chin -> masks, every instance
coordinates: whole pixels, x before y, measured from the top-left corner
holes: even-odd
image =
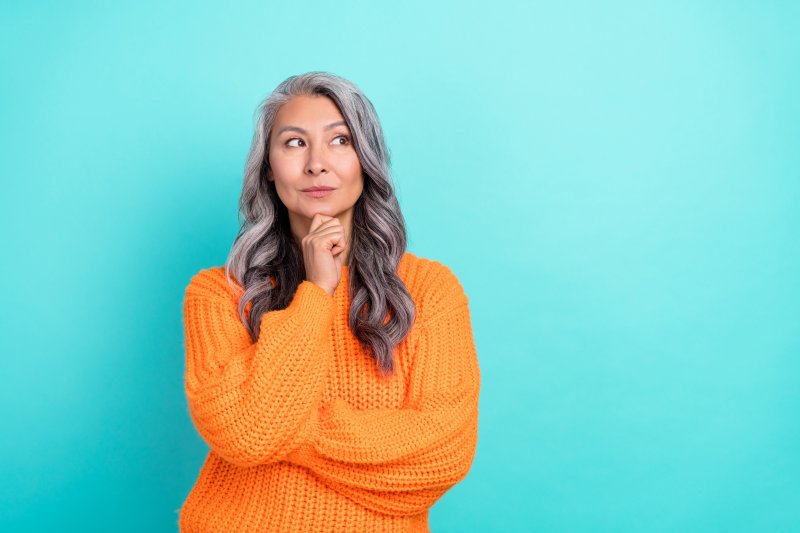
[[[335,217],[338,213],[338,211],[328,206],[320,206],[318,208],[306,213],[308,220],[313,219],[314,215],[318,213],[327,216],[331,217]]]

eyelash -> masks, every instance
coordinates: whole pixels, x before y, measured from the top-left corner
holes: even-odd
[[[346,146],[344,145],[350,144],[350,138],[349,136],[344,134],[339,134],[341,135],[337,135],[334,139],[341,137],[343,137],[347,140],[347,144],[341,144],[341,146]],[[292,137],[292,138],[287,139],[284,144],[287,146],[290,141],[295,140],[303,140],[301,139],[296,137]]]

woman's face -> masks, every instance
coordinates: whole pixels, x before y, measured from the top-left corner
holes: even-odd
[[[296,237],[301,238],[307,234],[313,216],[318,213],[339,218],[347,232],[351,226],[353,207],[363,191],[363,176],[361,166],[352,142],[352,136],[336,104],[327,96],[309,96],[301,95],[292,98],[280,108],[270,134],[269,161],[271,172],[267,179],[273,180],[279,197],[288,210],[292,230]],[[323,195],[303,192],[309,187],[329,187],[333,189]]]

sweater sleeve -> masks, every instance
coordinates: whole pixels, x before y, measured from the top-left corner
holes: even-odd
[[[448,307],[422,323],[418,333],[415,359],[405,408],[358,410],[340,398],[321,407],[309,421],[308,438],[288,454],[288,460],[311,469],[325,483],[347,497],[375,511],[398,516],[417,514],[431,507],[443,494],[467,475],[477,447],[480,375],[467,299],[457,284],[455,297],[447,298]]]
[[[305,439],[305,423],[319,405],[324,385],[324,373],[331,355],[332,346],[329,337],[335,306],[333,298],[320,287],[309,281],[301,282],[289,306],[282,310],[268,311],[261,316],[259,339],[254,343],[238,316],[238,301],[230,291],[223,273],[205,269],[194,277],[186,290],[184,304],[185,348],[185,387],[190,415],[195,427],[214,453],[237,466],[253,466],[281,460],[287,452]]]

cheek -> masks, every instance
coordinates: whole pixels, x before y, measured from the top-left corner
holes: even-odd
[[[292,165],[290,160],[286,158],[278,156],[270,156],[270,166],[274,175],[276,175],[279,177],[288,175],[291,171]]]
[[[275,157],[270,159],[271,177],[278,192],[283,193],[289,193],[294,190],[299,175],[302,180],[303,170],[302,163],[288,158]]]
[[[351,184],[356,185],[362,178],[362,169],[360,162],[356,156],[352,156],[354,157],[342,162],[341,171],[341,175],[346,177]]]

